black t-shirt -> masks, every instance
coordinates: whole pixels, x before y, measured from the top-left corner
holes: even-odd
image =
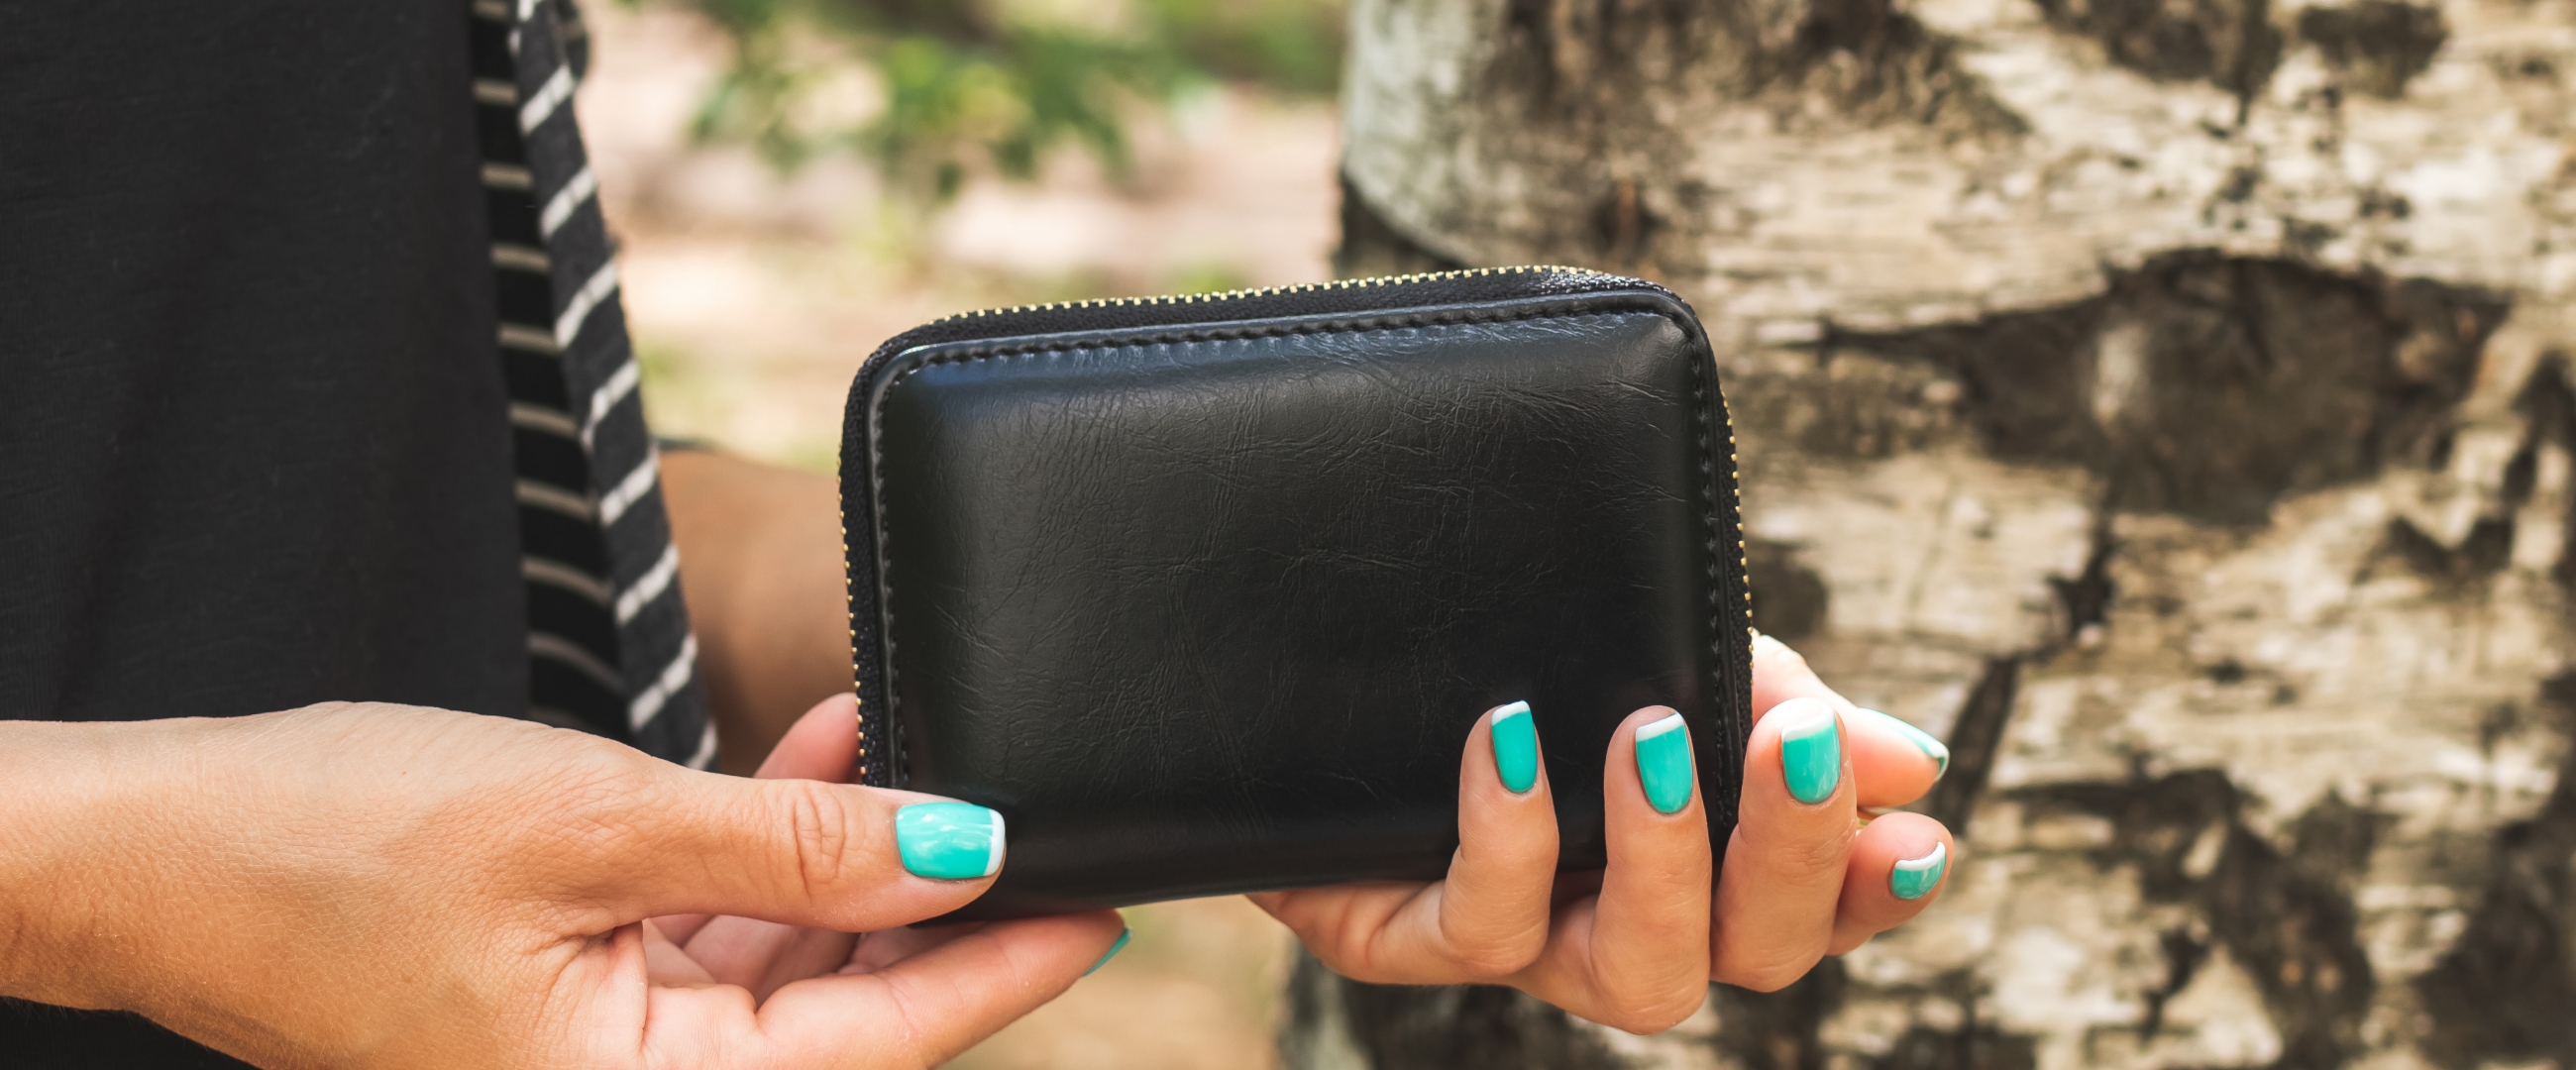
[[[353,697],[514,716],[527,709],[527,642],[507,400],[494,348],[495,298],[480,181],[464,0],[393,3],[239,0],[204,5],[0,3],[0,332],[0,717],[91,720],[240,715]],[[17,1005],[0,1008],[0,1061],[12,1066],[240,1066],[132,1017]]]

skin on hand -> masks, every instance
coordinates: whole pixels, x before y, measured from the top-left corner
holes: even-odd
[[[1753,638],[1752,707],[1759,717],[1792,698],[1812,698],[1826,702],[1842,714],[1848,728],[1847,750],[1860,783],[1858,804],[1866,811],[1906,805],[1928,793],[1949,765],[1946,745],[1890,716],[1858,707],[1824,684],[1799,653],[1770,636],[1756,633]]]
[[[1699,791],[1669,814],[1654,805],[1645,779],[1657,779],[1659,748],[1670,746],[1667,708],[1642,709],[1621,724],[1604,762],[1604,813],[1609,859],[1595,890],[1559,895],[1555,814],[1543,771],[1525,794],[1508,791],[1496,768],[1495,725],[1512,707],[1490,712],[1472,728],[1460,769],[1460,845],[1444,881],[1392,882],[1267,893],[1250,898],[1288,925],[1327,967],[1362,981],[1405,984],[1507,984],[1596,1022],[1640,1034],[1670,1028],[1699,1008],[1711,980],[1773,991],[1799,978],[1826,953],[1840,954],[1913,917],[1936,897],[1958,849],[1940,823],[1915,814],[1894,814],[1863,824],[1861,809],[1904,805],[1928,790],[1946,765],[1946,751],[1900,722],[1852,706],[1821,683],[1793,651],[1763,636],[1756,643],[1754,694],[1758,718],[1749,741],[1738,822],[1721,867],[1713,866]],[[1588,875],[1568,874],[1565,890],[1578,890]]]
[[[763,781],[692,772],[598,738],[511,720],[405,707],[338,704],[234,720],[0,725],[0,802],[13,812],[0,869],[0,994],[77,1007],[128,1009],[257,1065],[281,1067],[930,1067],[1068,988],[1123,931],[1113,912],[919,931],[897,927],[962,906],[991,882],[914,877],[898,858],[895,810],[929,797],[837,784],[855,748],[854,708],[845,696],[816,707]],[[647,918],[669,918],[677,943]]]
[[[1599,1022],[1644,1033],[1667,1027],[1697,1008],[1709,979],[1770,991],[1797,979],[1824,954],[1841,954],[1911,917],[1932,901],[1957,858],[1955,842],[1937,822],[1911,813],[1862,818],[1922,797],[1948,766],[1943,745],[1900,721],[1853,705],[1824,684],[1794,650],[1758,634],[1754,641],[1753,709],[1757,711],[1739,823],[1721,867],[1712,866],[1698,794],[1669,816],[1643,800],[1633,738],[1662,711],[1642,711],[1623,725],[1604,766],[1611,860],[1597,891],[1581,887],[1595,875],[1555,876],[1556,828],[1543,774],[1526,794],[1499,785],[1489,716],[1475,726],[1461,767],[1461,846],[1446,880],[1429,884],[1370,884],[1253,896],[1288,925],[1324,963],[1359,979],[1399,983],[1509,983]],[[691,450],[664,458],[665,489],[726,762],[738,771],[777,740],[808,702],[846,687],[849,657],[836,491],[831,480]],[[778,978],[840,952],[842,938],[796,926],[665,918],[655,961],[685,952],[717,978],[758,993]],[[1834,790],[1812,803],[1789,794],[1776,712],[1819,714],[1809,703],[1829,708],[1835,728]],[[788,774],[839,780],[846,763]],[[763,774],[814,759],[773,757]],[[778,753],[804,753],[801,730]]]

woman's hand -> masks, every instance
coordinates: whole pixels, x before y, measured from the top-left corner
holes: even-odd
[[[1900,812],[1863,823],[1862,812],[1906,804],[1929,789],[1946,767],[1947,753],[1937,741],[1885,715],[1857,709],[1822,684],[1795,651],[1762,636],[1755,643],[1754,708],[1760,712],[1748,747],[1737,825],[1714,883],[1705,812],[1689,759],[1687,731],[1667,708],[1641,709],[1620,726],[1606,758],[1603,778],[1608,867],[1597,875],[1556,874],[1557,829],[1543,763],[1521,759],[1537,747],[1525,706],[1492,710],[1473,727],[1461,769],[1460,846],[1442,882],[1351,885],[1254,895],[1253,900],[1288,925],[1326,966],[1361,981],[1409,984],[1507,984],[1594,1021],[1638,1033],[1667,1029],[1698,1009],[1712,980],[1772,991],[1802,976],[1821,956],[1849,950],[1912,917],[1934,898],[1957,851],[1947,830],[1931,818]]]
[[[934,822],[897,813],[930,797],[827,783],[846,772],[856,733],[846,697],[809,713],[772,771],[816,778],[750,781],[685,770],[591,736],[500,719],[397,706],[335,705],[249,718],[106,724],[0,723],[0,960],[0,994],[77,1007],[128,1009],[256,1064],[284,1067],[931,1067],[1060,993],[1109,950],[1122,928],[1110,912],[920,932],[896,927],[952,910],[983,892],[998,861],[972,807]]]
[[[808,977],[872,972],[989,928],[988,924],[974,923],[882,931],[866,936],[827,928],[795,925],[746,916],[697,914],[658,917],[647,921],[644,938],[653,981],[664,984],[718,984],[740,986],[755,1000],[766,1000],[781,988]],[[794,723],[758,769],[757,778],[842,782],[856,762],[858,740],[855,696],[844,694],[820,703]],[[1122,936],[1108,946],[1111,954],[1125,942]],[[1092,959],[1090,969],[1105,961],[1105,954]],[[980,890],[989,880],[966,886]],[[1034,1008],[1021,1006],[1012,1017]]]

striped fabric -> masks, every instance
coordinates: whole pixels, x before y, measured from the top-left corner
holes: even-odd
[[[529,608],[530,707],[533,718],[621,739],[647,752],[700,769],[713,766],[716,740],[695,671],[696,647],[677,580],[677,555],[659,493],[658,458],[640,408],[639,379],[619,301],[617,269],[570,102],[587,58],[587,38],[568,0],[472,0],[474,82],[499,314],[498,349],[509,388],[525,581]]]

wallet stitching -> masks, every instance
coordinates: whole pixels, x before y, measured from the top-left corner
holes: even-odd
[[[1719,720],[1724,717],[1722,669],[1724,651],[1718,647],[1720,583],[1719,535],[1716,519],[1714,473],[1708,400],[1711,359],[1693,359],[1692,411],[1697,433],[1697,456],[1700,468],[1700,499],[1698,511],[1703,520],[1705,573],[1703,583],[1708,615],[1712,677],[1707,683],[1711,704],[1721,712],[1711,719],[1712,736],[1723,736],[1717,729]],[[1709,744],[1723,747],[1723,738],[1710,740]]]
[[[911,362],[895,371],[871,404],[869,425],[871,490],[878,596],[882,625],[889,785],[900,789],[908,783],[910,758],[901,740],[899,671],[895,651],[891,538],[882,475],[883,412],[886,400],[913,374],[938,365],[1016,359],[1071,352],[1193,342],[1245,340],[1319,334],[1365,334],[1437,326],[1589,319],[1615,314],[1644,312],[1664,318],[1683,331],[1686,346],[1704,335],[1695,323],[1656,302],[1617,299],[1620,294],[1586,300],[1584,310],[1471,309],[1356,316],[1319,322],[1222,327],[1183,326],[1113,339],[1069,341],[1028,346],[972,345],[923,357],[897,357]],[[1719,637],[1718,541],[1708,390],[1711,356],[1693,360],[1693,414],[1701,474],[1700,503],[1709,573],[1703,581],[1708,605],[1713,697],[1723,713],[1723,651]]]
[[[1699,511],[1703,519],[1705,564],[1704,593],[1707,606],[1710,662],[1709,699],[1718,714],[1711,719],[1711,738],[1706,744],[1717,749],[1717,769],[1740,769],[1730,725],[1727,677],[1730,663],[1724,646],[1721,602],[1724,592],[1720,577],[1724,566],[1717,517],[1716,465],[1712,445],[1711,406],[1713,358],[1712,354],[1693,361],[1693,408],[1701,477]],[[1736,800],[1731,795],[1703,802],[1722,813],[1730,830],[1735,822]],[[1703,768],[1710,763],[1693,762]]]

